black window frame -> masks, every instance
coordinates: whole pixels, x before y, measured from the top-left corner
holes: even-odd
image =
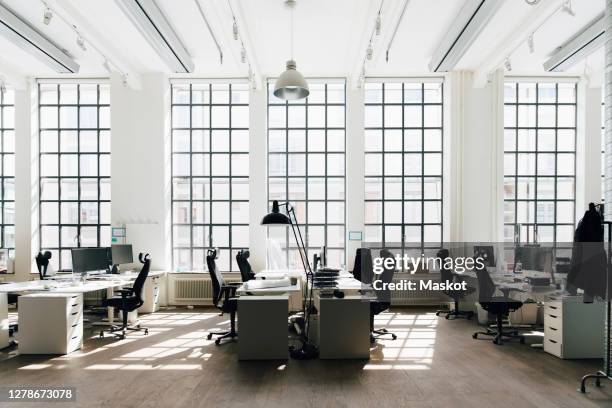
[[[381,209],[381,222],[369,223],[364,219],[365,239],[372,248],[385,247],[401,254],[430,252],[443,246],[444,238],[444,229],[445,225],[444,212],[444,182],[445,178],[444,169],[444,107],[444,81],[413,81],[408,78],[395,80],[368,80],[365,85],[367,93],[368,84],[381,85],[381,99],[377,102],[364,102],[365,110],[368,106],[381,107],[381,126],[368,126],[364,124],[365,135],[364,140],[364,159],[369,155],[381,155],[381,174],[369,174],[364,171],[364,184],[366,195],[364,199],[367,213],[367,202],[380,203]],[[385,202],[400,202],[402,214],[400,223],[385,222]],[[401,173],[386,175],[384,162],[385,154],[401,154]],[[385,126],[385,106],[396,106],[401,108],[401,126]],[[401,179],[401,197],[392,199],[385,198],[385,178],[394,179]],[[401,131],[402,139],[402,148],[398,150],[387,150],[385,146],[385,131]],[[417,106],[421,108],[421,126],[406,126],[405,106]],[[420,171],[419,175],[407,175],[405,171],[405,163],[407,155],[419,154],[421,160]],[[436,106],[440,108],[440,126],[425,126],[425,110],[426,106]],[[421,205],[420,222],[406,222],[405,211],[405,203],[417,202]],[[440,174],[425,174],[425,155],[440,154]],[[440,150],[426,150],[425,145],[425,132],[430,131],[440,131]],[[440,222],[425,222],[425,206],[427,202],[439,203]],[[405,185],[407,179],[420,180],[420,198],[406,198]],[[420,149],[408,150],[406,146],[406,130],[411,131],[420,131]],[[425,180],[437,180],[440,185],[439,198],[425,198]],[[401,102],[386,102],[386,88],[392,84],[396,86],[401,84]],[[440,97],[439,102],[426,102],[426,85],[432,83],[439,84]],[[368,131],[381,131],[380,149],[367,150]],[[381,198],[367,198],[367,182],[376,183],[379,179],[381,186]],[[420,84],[420,102],[406,102],[406,90]],[[426,226],[439,226],[440,232],[439,241],[425,240],[425,230]],[[406,226],[420,228],[420,242],[406,241]],[[388,241],[386,235],[386,227],[400,227],[401,242]],[[368,241],[368,227],[380,228],[381,241],[372,242]]]
[[[323,243],[326,247],[328,254],[328,259],[334,260],[329,251],[341,251],[340,265],[333,265],[338,267],[346,264],[346,146],[347,139],[346,130],[346,81],[321,79],[315,85],[323,85],[324,98],[323,102],[312,101],[312,96],[301,100],[293,101],[283,101],[273,96],[274,81],[268,81],[267,88],[267,162],[268,208],[271,208],[273,200],[277,199],[281,202],[288,202],[296,208],[296,215],[309,258],[314,252],[319,252],[320,246],[311,244],[310,228],[323,228]],[[286,228],[284,236],[283,250],[287,266],[301,267],[298,260],[298,249],[291,228]],[[309,193],[309,183],[311,179],[324,179],[325,198],[321,199],[311,199]],[[342,107],[344,111],[344,121],[341,127],[328,125],[328,107]],[[323,174],[309,174],[309,155],[324,155],[325,169]],[[320,223],[314,223],[309,220],[309,203],[321,203],[325,206],[324,213],[324,221]],[[304,155],[304,175],[289,175],[290,156]],[[319,107],[324,109],[324,126],[309,126],[309,107]],[[342,175],[329,175],[328,160],[330,155],[343,155]],[[285,126],[270,126],[270,107],[284,107]],[[304,107],[304,126],[290,126],[289,119],[289,110],[294,107]],[[304,131],[304,150],[290,150],[289,133],[293,131]],[[309,150],[309,132],[324,132],[324,150]],[[304,178],[304,199],[295,199],[290,196],[290,180],[299,180]],[[341,203],[343,208],[342,223],[334,223],[328,222],[330,215],[329,203]],[[330,150],[328,136],[330,132],[343,132],[343,150]],[[284,175],[274,175],[270,173],[271,158],[276,155],[280,157],[284,156]],[[271,137],[271,132],[284,132],[284,150],[270,149]],[[270,185],[272,180],[284,180],[284,198],[270,196]],[[340,246],[329,246],[329,227],[341,229],[343,238]],[[330,85],[339,85],[343,87],[343,102],[329,102]],[[331,198],[329,189],[331,180],[341,181],[343,190],[342,199]],[[299,206],[303,204],[305,212],[300,211]],[[267,237],[271,237],[270,230]]]
[[[248,249],[249,241],[248,236],[249,222],[241,223],[232,221],[232,203],[245,203],[250,206],[250,192],[247,199],[235,199],[233,191],[234,182],[238,180],[249,189],[250,175],[234,175],[232,169],[232,157],[240,155],[250,159],[249,149],[235,151],[232,146],[233,132],[246,132],[248,137],[249,127],[234,127],[232,123],[232,107],[249,107],[249,99],[244,103],[234,102],[232,97],[233,87],[239,87],[241,91],[248,90],[248,83],[235,81],[225,82],[211,82],[171,83],[171,210],[172,240],[172,260],[173,270],[194,271],[207,270],[205,263],[206,250],[212,248],[219,248],[221,258],[229,254],[229,271],[222,263],[219,268],[224,272],[239,272],[235,259],[235,253],[242,249]],[[211,131],[227,131],[229,136],[227,151],[212,151]],[[214,127],[212,121],[212,110],[216,107],[227,107],[229,112],[228,127]],[[229,181],[229,199],[213,199],[213,179],[223,179]],[[229,159],[227,175],[212,175],[213,162],[212,157],[216,155],[227,155]],[[209,155],[207,172],[203,175],[193,175],[193,154]],[[213,203],[227,203],[229,207],[229,222],[225,223],[214,222]],[[197,127],[193,125],[193,108],[208,108],[209,126]],[[179,156],[189,156],[189,176],[175,176],[174,171],[175,159]],[[189,222],[183,223],[177,223],[174,207],[176,203],[187,203],[192,210],[189,216]],[[175,127],[175,107],[189,107],[189,127]],[[175,151],[175,131],[189,131],[189,151]],[[203,150],[193,150],[193,135],[194,131],[208,132],[208,146],[203,146]],[[222,246],[216,245],[213,234],[214,227],[228,227],[228,245]],[[188,180],[189,186],[189,199],[179,199],[175,197],[175,181],[182,180]],[[207,180],[207,196],[201,199],[194,199],[193,179]],[[233,242],[233,231],[234,227],[244,227],[247,233],[246,245],[236,246]],[[227,86],[228,98],[228,103],[213,102],[213,89],[218,86]],[[189,227],[189,246],[180,246],[176,244],[178,227]],[[178,87],[189,87],[189,101],[185,103],[176,103],[175,94]],[[194,203],[202,203],[204,222],[200,223],[193,223],[193,213]],[[205,233],[202,246],[194,246],[194,227],[201,227]],[[194,92],[199,92],[201,87],[207,87],[207,101],[194,102]],[[189,260],[188,265],[178,265],[179,251],[189,251]],[[201,252],[202,257],[200,265],[194,263],[195,253]]]
[[[50,250],[52,254],[59,271],[71,271],[71,267],[67,267],[62,258],[62,253],[76,247],[87,246],[101,246],[110,245],[111,225],[110,215],[111,207],[110,184],[111,180],[110,169],[110,134],[111,130],[110,117],[110,89],[106,90],[109,97],[108,103],[101,103],[101,86],[109,88],[109,84],[104,82],[77,82],[38,82],[37,90],[38,130],[38,167],[40,171],[38,179],[39,209],[38,213],[39,235],[39,247],[41,251]],[[63,155],[77,155],[77,176],[62,175],[61,166],[61,159]],[[78,210],[78,223],[63,223],[61,213],[62,203],[76,203]],[[97,167],[97,176],[81,176],[81,157],[96,155]],[[96,223],[85,223],[81,222],[82,203],[96,203],[98,217]],[[77,114],[77,128],[62,127],[61,116],[62,107],[76,108]],[[57,223],[42,223],[42,207],[43,203],[57,203]],[[81,108],[96,108],[96,127],[81,128]],[[53,152],[42,151],[42,132],[57,132],[57,151]],[[96,132],[96,151],[81,151],[81,135],[82,131],[91,132]],[[57,176],[42,175],[42,159],[46,156],[57,156]],[[43,127],[41,112],[43,108],[57,108],[57,127]],[[83,180],[95,181],[97,186],[97,199],[82,199],[81,194],[81,184]],[[76,180],[77,186],[77,199],[62,199],[62,180]],[[62,132],[77,132],[77,147],[75,151],[62,151]],[[57,227],[57,241],[59,245],[55,247],[43,246],[44,240],[43,236],[45,227]],[[45,180],[57,180],[57,199],[43,199],[43,186]],[[96,85],[96,103],[81,103],[81,87]],[[57,86],[57,101],[53,103],[42,103],[41,88]],[[62,103],[62,88],[76,86],[77,94],[77,103]],[[81,234],[82,228],[93,228],[96,227],[96,240],[95,245],[83,244]],[[73,245],[67,247],[62,241],[62,228],[76,228],[77,232]],[[109,110],[108,127],[100,127],[100,111],[103,107]],[[100,136],[101,132],[108,132],[109,151],[101,150]],[[102,157],[107,157],[109,175],[100,175]],[[107,199],[101,199],[101,186],[103,182],[108,183],[109,190]],[[101,222],[102,205],[108,205],[108,222]]]

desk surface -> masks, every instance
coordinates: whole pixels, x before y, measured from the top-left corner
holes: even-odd
[[[31,281],[6,284],[0,286],[0,293],[29,292],[67,293],[83,293],[112,288],[117,287],[125,286],[127,280],[120,280],[100,280],[81,282],[72,282],[70,279],[63,282],[55,280]]]

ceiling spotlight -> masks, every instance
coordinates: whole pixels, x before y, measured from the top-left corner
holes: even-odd
[[[575,16],[575,13],[572,8],[571,1],[572,0],[565,0],[562,6],[562,11],[573,17]]]
[[[43,17],[43,21],[45,25],[49,25],[53,17],[53,13],[52,10],[47,7],[44,12]]]
[[[86,51],[87,49],[85,45],[85,41],[81,35],[78,35],[77,40],[77,44],[82,51]]]
[[[246,62],[247,55],[246,50],[243,45],[243,47],[241,49],[241,62],[244,63]]]
[[[381,17],[380,12],[379,12],[376,19],[375,28],[375,32],[378,37],[381,33]]]
[[[233,38],[234,40],[238,40],[239,34],[238,30],[238,26],[235,20],[234,19],[232,30],[233,34]]]
[[[371,43],[370,42],[366,51],[366,56],[367,60],[372,60],[373,54],[373,48]]]
[[[526,3],[531,6],[536,5],[541,1],[539,0],[525,0]]]
[[[507,72],[508,71],[512,71],[512,67],[510,58],[508,57],[506,57],[504,61],[504,66]]]
[[[528,36],[527,41],[529,52],[531,54],[533,54],[535,50],[534,39],[534,34],[532,33]]]
[[[112,70],[109,62],[107,58],[105,58],[103,64],[103,66],[108,73],[111,74],[112,72]]]

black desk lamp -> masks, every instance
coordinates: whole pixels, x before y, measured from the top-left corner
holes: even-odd
[[[307,252],[299,226],[294,208],[288,201],[279,205],[279,201],[273,200],[272,212],[263,217],[261,224],[269,226],[274,225],[291,225],[306,276],[307,291],[305,292],[304,307],[304,326],[303,333],[301,337],[302,343],[302,347],[299,349],[292,348],[290,352],[292,358],[299,359],[307,359],[316,358],[318,354],[317,348],[308,342],[308,325],[310,313],[312,306],[312,296],[314,280],[314,275],[308,260]],[[280,205],[286,207],[286,215],[280,212]],[[290,217],[293,216],[293,221]]]

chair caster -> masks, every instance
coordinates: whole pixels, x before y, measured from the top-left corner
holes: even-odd
[[[220,339],[216,339],[218,340],[215,340],[215,345],[219,346],[221,342]]]
[[[213,333],[209,333],[207,336],[207,340],[211,340],[213,335],[211,334]]]
[[[144,330],[144,335],[148,335],[149,333],[148,328]]]
[[[104,338],[104,331],[100,331],[99,336],[100,339]]]
[[[475,332],[472,336],[473,339],[477,339],[478,338],[478,334],[476,333]]]
[[[396,340],[397,338],[398,337],[394,334],[392,334],[392,340]]]
[[[444,317],[446,318],[444,319],[449,320],[450,314],[449,314]]]
[[[441,312],[439,310],[437,313],[436,311],[436,316],[440,316]]]

